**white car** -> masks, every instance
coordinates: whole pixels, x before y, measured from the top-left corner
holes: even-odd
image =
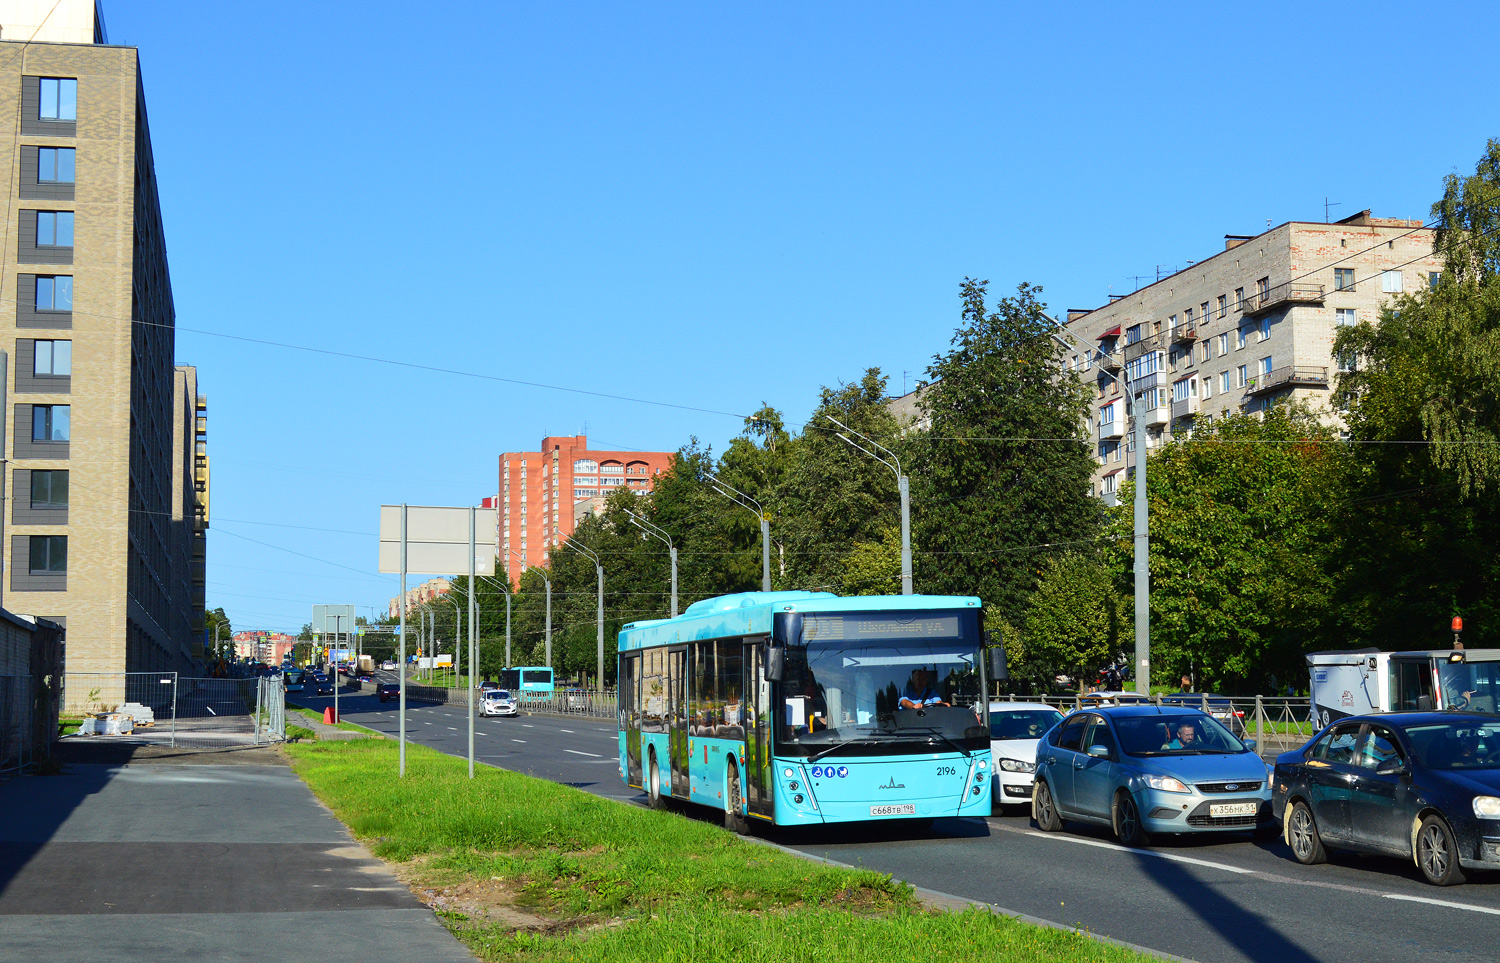
[[[993,770],[991,793],[994,810],[998,812],[1008,805],[1030,805],[1033,789],[1037,743],[1043,735],[1062,719],[1062,713],[1052,706],[1039,703],[1007,702],[991,702],[989,708]]]
[[[479,707],[479,714],[486,717],[499,716],[515,716],[519,713],[516,701],[508,690],[498,689],[489,689],[482,692]]]
[[[380,668],[384,671],[394,671],[396,667],[396,663],[391,660],[382,661]]]

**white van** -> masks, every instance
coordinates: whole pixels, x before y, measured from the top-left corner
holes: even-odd
[[[1469,709],[1494,713],[1500,705],[1500,649],[1460,649],[1389,652],[1367,649],[1361,650],[1311,653],[1306,657],[1310,672],[1312,720],[1319,729],[1340,718],[1376,711],[1428,711],[1444,709]]]

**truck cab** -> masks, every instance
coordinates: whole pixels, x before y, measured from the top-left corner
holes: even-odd
[[[1378,711],[1428,711],[1446,709],[1463,709],[1493,712],[1500,708],[1500,649],[1457,649],[1384,652],[1369,650],[1312,653],[1306,657],[1310,669],[1312,720],[1319,728],[1346,716]]]

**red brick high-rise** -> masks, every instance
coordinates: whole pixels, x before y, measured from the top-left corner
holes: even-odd
[[[551,548],[570,535],[593,499],[601,499],[619,487],[643,493],[653,489],[656,477],[672,465],[676,453],[654,452],[597,451],[589,449],[586,435],[543,438],[540,452],[504,452],[499,462],[499,552],[513,585],[527,566],[548,564]]]

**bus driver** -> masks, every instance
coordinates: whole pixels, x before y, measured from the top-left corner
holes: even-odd
[[[931,685],[927,668],[917,666],[912,672],[898,705],[902,709],[910,709],[933,705],[948,705]]]

